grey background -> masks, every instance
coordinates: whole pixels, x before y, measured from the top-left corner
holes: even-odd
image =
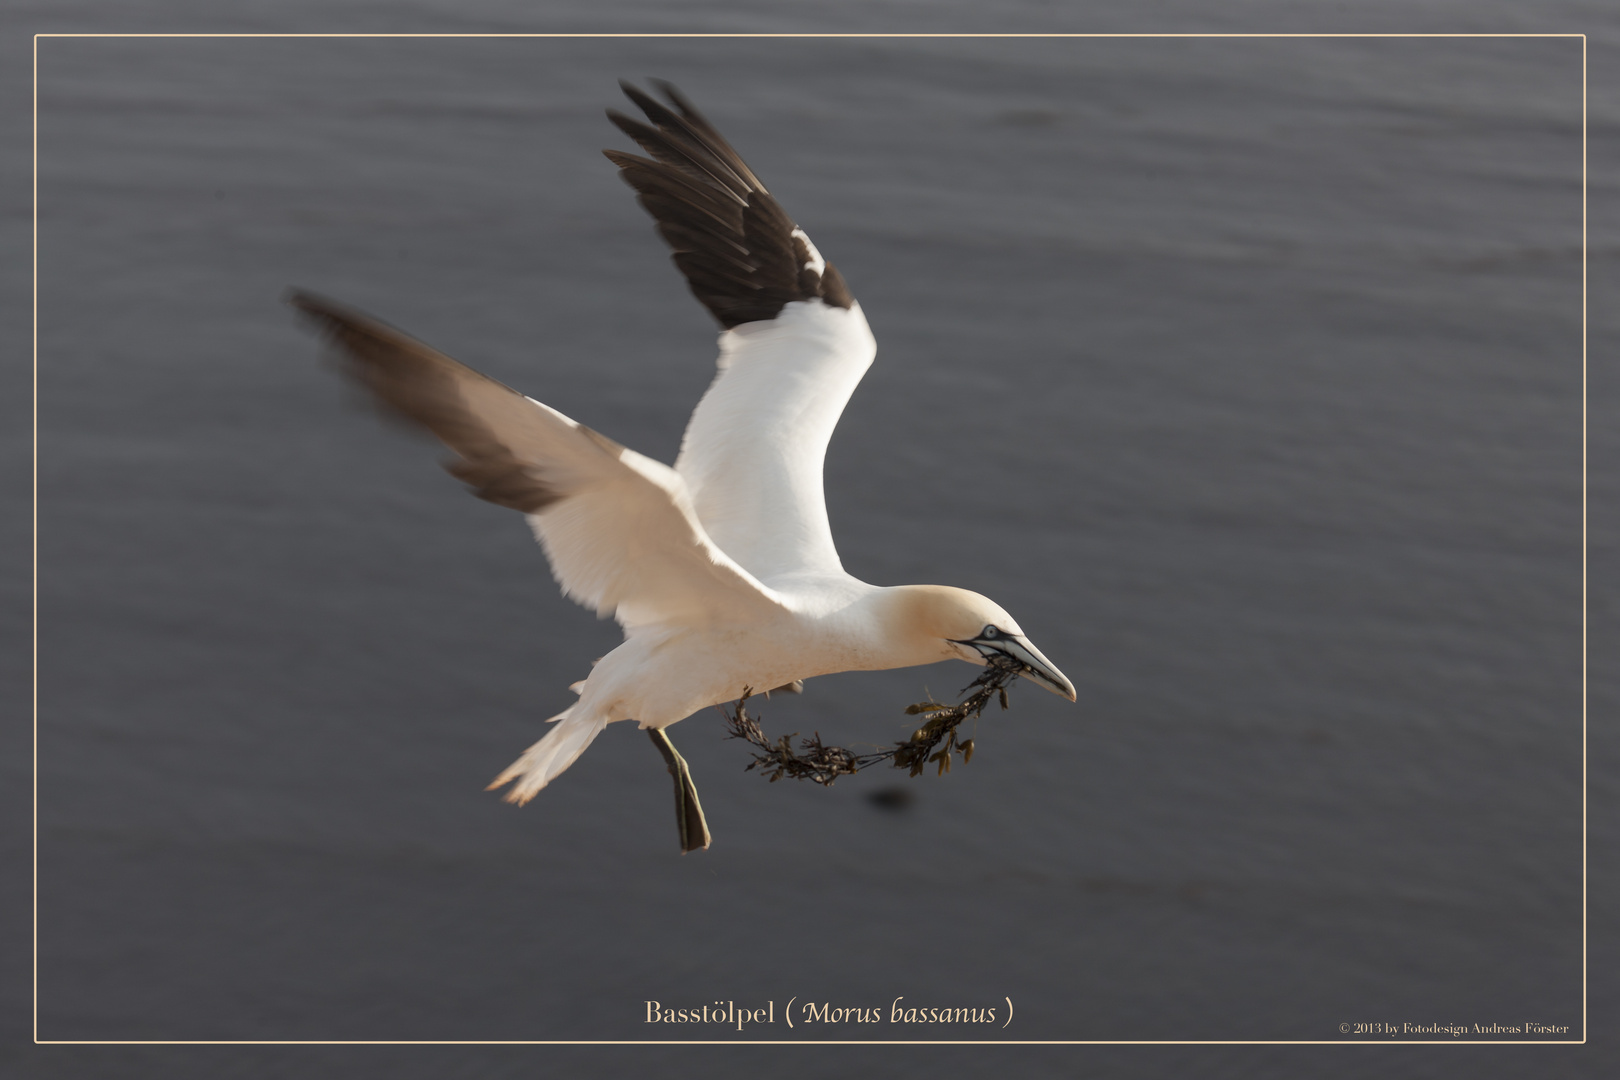
[[[49,1039],[485,1039],[731,1037],[642,1025],[643,1001],[978,1005],[1013,998],[1020,1039],[1336,1039],[1339,1022],[1581,1023],[1581,567],[1580,50],[1575,40],[597,41],[47,40],[40,48],[39,1036]],[[350,300],[643,452],[668,460],[712,370],[713,330],[599,148],[626,144],[601,116],[618,76],[672,78],[699,102],[848,278],[879,336],[880,358],[848,409],[827,460],[827,499],[847,567],[871,581],[959,583],[996,597],[1080,687],[1078,707],[1021,686],[1008,713],[985,717],[974,762],[944,779],[863,774],[830,790],[761,782],[711,714],[677,727],[717,836],[711,852],[676,856],[667,777],[645,738],[621,725],[523,811],[482,792],[617,633],[559,598],[520,519],[466,497],[420,445],[359,410],[277,298],[292,283]],[[54,1048],[13,1058],[44,1074],[309,1070],[503,1074],[568,1062],[593,1071],[1008,1067],[988,1050],[101,1050]],[[1587,1073],[1593,1049],[1003,1050],[1030,1067],[1239,1068],[1243,1075],[1452,1069]],[[804,698],[769,702],[765,724],[855,743],[904,735],[903,704],[966,681],[961,666],[813,680]],[[781,1029],[765,1037],[973,1037],[969,1030]],[[421,13],[418,29],[522,29]],[[915,798],[894,812],[867,797],[899,784]]]

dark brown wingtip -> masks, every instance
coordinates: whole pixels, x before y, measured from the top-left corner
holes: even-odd
[[[503,440],[499,432],[467,404],[467,387],[482,387],[521,399],[520,393],[453,360],[402,331],[350,307],[305,290],[290,289],[284,299],[308,318],[332,345],[331,361],[356,384],[366,389],[383,416],[438,438],[459,456],[445,463],[445,468],[468,485],[474,495],[491,503],[532,514],[564,498],[563,493],[539,477]],[[581,428],[601,445],[611,441]]]
[[[308,314],[320,316],[330,315],[366,318],[364,314],[354,307],[310,290],[297,287],[289,287],[283,294],[283,301]]]
[[[708,119],[682,91],[669,81],[656,78],[648,78],[649,83],[663,95],[686,124],[721,143],[727,150],[731,150],[729,144]],[[758,178],[749,171],[748,179],[764,190],[763,184],[759,183]]]
[[[613,124],[632,138],[639,140],[638,131],[645,129],[645,125],[631,117],[612,107],[605,109],[605,115]]]
[[[330,339],[347,350],[350,363],[363,359],[353,351],[357,341],[368,340],[397,349],[432,351],[429,347],[405,332],[356,308],[309,291],[295,288],[288,290],[284,298]]]
[[[645,111],[650,107],[656,112],[667,111],[667,107],[658,102],[646,92],[629,80],[622,78],[618,80],[620,88],[627,98]],[[649,80],[654,82],[656,85],[656,80]]]
[[[662,80],[649,80],[675,107],[666,106],[623,78],[619,82],[627,98],[642,110],[651,126],[608,108],[608,119],[656,160],[606,149],[603,154],[621,169],[621,178],[638,192],[638,201],[651,214],[694,295],[725,328],[775,318],[787,303],[820,299],[828,305],[847,309],[854,304],[849,288],[828,263],[819,274],[809,268],[809,248],[795,234],[798,228],[728,142],[676,87]]]
[[[340,303],[310,291],[297,288],[289,288],[283,295],[284,301],[297,310],[303,321],[329,342],[342,345],[345,334],[372,321],[359,312]]]
[[[331,302],[315,293],[296,287],[289,287],[282,293],[282,300],[289,305],[298,309],[305,315],[316,316],[324,315],[326,309],[331,306]]]
[[[300,314],[322,329],[334,334],[345,327],[359,327],[405,337],[402,332],[350,306],[308,290],[292,287],[282,295],[285,302],[299,310]]]
[[[701,115],[688,98],[670,81],[655,77],[648,77],[647,82],[666,96],[666,98],[678,108],[690,116],[696,117]]]

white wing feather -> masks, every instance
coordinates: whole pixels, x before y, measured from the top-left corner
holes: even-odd
[[[675,470],[685,479],[697,517],[711,539],[741,567],[761,581],[795,573],[839,574],[843,571],[832,537],[823,494],[822,472],[826,448],[844,407],[875,356],[875,342],[858,303],[847,309],[812,300],[787,303],[775,319],[744,323],[720,334],[719,373],[690,419]]]
[[[617,457],[581,470],[580,481],[563,498],[528,517],[565,594],[602,615],[612,613],[625,628],[664,623],[694,625],[752,621],[778,608],[778,600],[712,542],[700,523],[682,478],[672,469],[624,447]]]
[[[446,466],[484,499],[526,512],[565,594],[603,614],[613,613],[626,628],[668,622],[695,625],[719,622],[749,622],[780,610],[780,600],[715,546],[701,526],[683,480],[675,471],[621,446],[551,408],[465,366],[396,329],[346,307],[307,293],[296,293],[291,301],[317,321],[339,347],[349,373],[392,411],[428,429],[457,454]]]

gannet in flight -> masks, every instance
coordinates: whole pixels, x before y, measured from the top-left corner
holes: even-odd
[[[525,804],[573,763],[609,722],[634,720],[651,735],[673,773],[683,852],[708,846],[710,837],[687,765],[669,741],[666,728],[702,709],[741,698],[750,689],[793,687],[814,675],[1006,656],[1023,666],[1022,675],[1073,702],[1076,690],[999,605],[971,591],[936,584],[878,588],[845,573],[835,547],[821,489],[825,451],[842,409],[875,356],[875,339],[844,280],[712,125],[674,87],[659,83],[670,107],[624,82],[621,86],[652,126],[609,109],[609,118],[652,156],[604,151],[653,217],[694,294],[720,323],[718,374],[692,415],[674,468],[656,462],[352,309],[302,291],[289,296],[335,343],[349,373],[392,410],[424,426],[456,454],[445,466],[479,497],[525,513],[565,595],[621,623],[626,639],[571,688],[579,698],[551,719],[552,729],[495,779],[491,789],[511,783],[506,800]]]

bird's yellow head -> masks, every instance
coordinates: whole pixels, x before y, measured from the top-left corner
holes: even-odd
[[[971,591],[947,586],[924,585],[900,589],[900,615],[908,633],[942,643],[941,656],[951,656],[982,665],[992,655],[1006,656],[1023,666],[1023,675],[1052,692],[1073,701],[1077,699],[1073,684],[1029,641],[1011,615],[988,598]]]

